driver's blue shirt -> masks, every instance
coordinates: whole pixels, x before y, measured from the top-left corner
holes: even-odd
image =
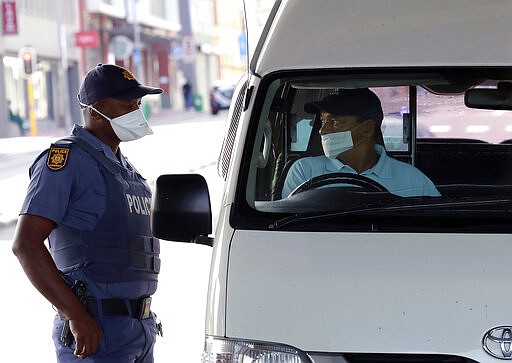
[[[388,156],[382,145],[375,145],[376,152],[380,155],[378,162],[371,168],[364,171],[360,174],[373,180],[384,186],[387,190],[393,194],[404,197],[421,196],[440,196],[439,192],[431,180],[416,168],[409,164],[397,160]],[[293,164],[290,169],[285,180],[282,192],[283,197],[288,196],[297,187],[304,182],[314,177],[325,174],[339,172],[358,174],[355,170],[338,159],[331,159],[324,155],[300,159]]]

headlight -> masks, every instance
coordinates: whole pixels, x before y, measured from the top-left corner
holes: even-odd
[[[202,355],[201,363],[311,363],[311,361],[304,352],[298,350],[292,347],[271,343],[240,340],[211,337],[206,337],[205,342],[205,348]]]

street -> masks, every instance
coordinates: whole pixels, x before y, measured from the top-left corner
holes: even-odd
[[[55,362],[53,343],[51,339],[52,324],[55,313],[51,306],[31,285],[11,251],[12,238],[14,233],[16,217],[28,185],[28,169],[34,158],[58,136],[41,136],[0,139],[0,187],[2,199],[0,206],[0,263],[3,268],[2,281],[4,296],[0,304],[5,328],[0,333],[3,350],[3,360],[11,362],[24,362],[28,361]],[[205,306],[211,253],[211,248],[207,246],[161,241],[161,252],[162,264],[158,291],[153,298],[152,309],[163,322],[164,337],[158,337],[155,352],[155,362],[199,361],[203,347]],[[215,226],[217,212],[222,195],[223,181],[217,174],[216,164],[222,141],[227,112],[222,112],[215,116],[197,113],[188,113],[179,117],[170,115],[168,119],[155,115],[153,126],[154,134],[140,140],[121,144],[122,151],[152,186],[158,175],[172,173],[197,173],[203,175],[208,182]]]

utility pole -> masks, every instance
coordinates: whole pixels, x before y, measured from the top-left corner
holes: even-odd
[[[68,128],[71,128],[72,124],[70,106],[68,72],[68,57],[67,46],[66,29],[64,21],[63,11],[64,1],[62,0],[58,0],[57,5],[58,33],[60,53],[59,82],[62,99],[61,109],[64,114],[63,125]]]
[[[130,6],[130,10],[133,27],[134,46],[133,57],[133,62],[135,65],[135,69],[136,77],[141,83],[145,83],[143,68],[142,63],[142,46],[140,36],[140,28],[137,13],[137,8],[136,8],[138,0],[129,0]],[[127,8],[126,16],[126,20],[128,24],[128,10]],[[125,2],[126,5],[129,2]]]
[[[181,27],[181,31],[179,33],[179,37],[181,41],[181,45],[182,55],[179,67],[184,79],[182,80],[183,84],[179,84],[182,88],[185,108],[189,109],[196,106],[195,94],[198,94],[198,86],[196,76],[195,62],[196,52],[196,43],[192,33],[191,17],[190,14],[189,0],[179,0],[179,11]]]
[[[2,117],[0,120],[0,137],[7,137],[9,134],[9,122],[8,111],[6,105],[6,96],[5,85],[4,70],[4,66],[3,62],[0,62],[0,114]],[[3,45],[3,41],[2,39],[0,50],[0,59],[3,59],[4,52]]]
[[[191,20],[189,2],[189,0],[179,0],[179,10],[180,20],[182,28],[179,34],[182,40],[188,38],[193,39]],[[187,60],[181,59],[180,69],[185,77],[193,86],[195,89],[197,86],[196,78],[195,61],[194,55],[191,59]],[[195,48],[191,51],[195,52]],[[193,92],[197,92],[196,88]],[[192,44],[196,44],[193,41]]]

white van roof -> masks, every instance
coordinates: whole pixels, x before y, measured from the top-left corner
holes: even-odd
[[[509,66],[512,61],[512,0],[482,0],[478,1],[454,0],[276,0],[276,10],[269,16],[269,22],[263,32],[251,64],[251,71],[263,76],[276,70],[339,68],[350,67],[443,66]]]

